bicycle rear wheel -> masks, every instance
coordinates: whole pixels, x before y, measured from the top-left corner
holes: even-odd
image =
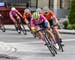
[[[47,41],[49,40],[45,40],[47,47],[52,55],[53,56],[55,56],[55,52],[53,46]]]
[[[56,55],[57,53],[57,52],[53,42],[50,38],[48,33],[45,32],[46,38],[48,42],[52,48],[55,53]]]
[[[27,32],[23,24],[21,24],[21,30],[25,36],[26,34],[27,36]]]
[[[63,52],[64,52],[63,46],[61,44],[57,34],[54,32],[54,35],[59,46],[59,50]]]
[[[56,49],[55,49],[53,44],[49,38],[48,38],[46,34],[44,35],[45,37],[45,41],[47,44],[47,46],[52,55],[55,56],[56,53],[57,55],[57,53]]]

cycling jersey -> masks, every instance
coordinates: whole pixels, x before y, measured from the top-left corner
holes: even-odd
[[[30,21],[32,14],[30,12],[29,14],[25,13],[24,12],[23,17],[24,19]]]
[[[15,15],[19,14],[15,11],[10,11],[10,14],[15,17],[17,16]]]
[[[42,14],[45,16],[47,20],[51,20],[53,18],[54,14],[50,9],[47,14],[45,13]]]
[[[35,20],[32,16],[30,23],[30,24],[32,27],[40,24],[44,21],[47,22],[47,20],[41,13],[38,19],[39,20]]]

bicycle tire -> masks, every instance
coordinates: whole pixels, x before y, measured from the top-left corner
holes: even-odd
[[[59,48],[59,50],[63,52],[64,52],[63,46],[59,43],[58,42]]]
[[[51,41],[47,39],[51,49],[53,50],[53,53],[57,54],[57,53],[56,49],[54,45]]]
[[[55,53],[56,55],[57,53],[56,49],[53,43],[48,34],[45,33],[46,37],[46,38],[48,41],[48,42],[51,46]]]
[[[25,28],[23,24],[21,22],[21,30],[25,36],[26,35],[27,35],[26,29]]]
[[[53,57],[54,56],[56,55],[54,54],[58,54],[57,53],[52,44],[49,40],[45,34],[44,33],[45,39],[46,44],[47,42],[47,46]]]
[[[54,35],[59,46],[59,50],[63,52],[64,52],[63,46],[62,46],[60,42],[57,34],[55,32]]]

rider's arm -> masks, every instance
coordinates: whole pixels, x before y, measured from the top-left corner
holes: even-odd
[[[47,19],[46,20],[46,16],[45,18],[42,14],[41,17],[45,22],[48,26],[49,29],[50,27],[50,25]]]
[[[28,24],[28,20],[26,18],[25,12],[23,15],[24,21],[27,25]]]
[[[52,12],[54,11],[50,11],[50,12],[52,15],[52,17],[56,22],[57,23],[59,24],[59,22],[54,13]]]
[[[15,11],[21,16],[19,17],[23,17],[21,13],[17,10]]]
[[[12,15],[12,14],[10,10],[9,15],[10,19],[15,20]]]
[[[32,17],[30,21],[30,26],[32,31],[35,31],[34,20]]]
[[[43,21],[48,22],[48,19],[47,21],[46,16],[45,18],[43,14],[40,15],[41,19],[39,20],[45,20]]]

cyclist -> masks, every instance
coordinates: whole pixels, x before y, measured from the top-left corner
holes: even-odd
[[[37,8],[36,11],[37,12],[40,14],[42,14],[42,9],[41,8]]]
[[[19,22],[22,16],[20,12],[14,7],[12,7],[9,13],[10,18],[13,22],[15,26],[17,31],[20,33],[19,29],[21,28],[19,27],[20,25],[21,24],[17,23],[17,19]]]
[[[29,9],[25,9],[23,15],[24,20],[26,24],[29,24],[31,19],[32,14],[31,13]]]
[[[56,48],[59,49],[59,48],[58,44],[57,44],[54,36],[50,30],[50,26],[48,21],[47,20],[43,15],[38,13],[39,12],[34,12],[33,14],[30,22],[32,31],[34,32],[38,32],[36,33],[39,34],[40,37],[44,42],[45,40],[43,35],[40,31],[41,27],[40,26],[41,24],[43,28],[46,29],[47,33],[48,32],[54,43]]]
[[[60,33],[59,33],[57,24],[59,24],[59,22],[52,10],[49,10],[49,8],[45,7],[43,9],[43,14],[49,22],[51,27],[52,27],[52,28],[57,34],[61,44],[64,44],[62,42],[62,38]]]

